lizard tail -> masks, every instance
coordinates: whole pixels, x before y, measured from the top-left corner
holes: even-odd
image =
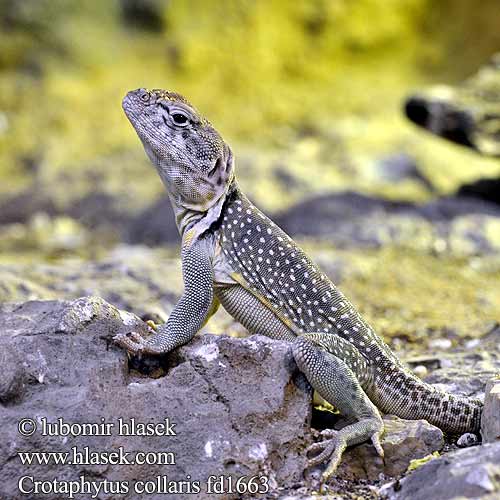
[[[480,400],[476,399],[456,396],[445,392],[436,391],[428,393],[427,401],[436,401],[437,408],[434,412],[424,411],[424,418],[444,431],[450,433],[479,432],[482,412],[483,404]]]
[[[448,433],[479,432],[483,404],[480,400],[471,398],[457,396],[437,389],[421,380],[410,373],[397,373],[395,377],[388,381],[385,381],[383,391],[378,391],[377,403],[383,412],[393,414],[401,418],[412,419],[424,419]]]

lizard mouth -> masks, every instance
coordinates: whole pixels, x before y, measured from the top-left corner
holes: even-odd
[[[124,96],[123,100],[122,98],[122,107],[126,113],[131,107],[130,97],[128,93],[127,95]]]
[[[123,98],[122,103],[122,108],[124,112],[127,117],[131,122],[134,126],[134,124],[131,118],[134,116],[134,108],[133,104],[130,100],[129,96],[128,95]]]

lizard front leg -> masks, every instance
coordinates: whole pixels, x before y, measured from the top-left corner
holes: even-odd
[[[137,333],[119,334],[114,337],[115,342],[132,353],[163,354],[189,342],[200,329],[216,309],[214,305],[213,273],[212,254],[210,246],[206,240],[198,240],[182,251],[182,267],[184,286],[184,292],[171,313],[166,323],[157,327],[156,333],[150,338],[146,339]]]
[[[379,455],[383,456],[383,450],[380,444],[380,436],[383,431],[383,423],[379,412],[363,390],[354,372],[341,358],[346,352],[336,352],[336,355],[326,350],[324,346],[316,342],[322,334],[304,334],[296,339],[292,347],[294,358],[299,368],[322,397],[334,406],[344,416],[349,420],[354,422],[339,430],[326,430],[322,433],[326,440],[311,446],[308,451],[321,452],[309,461],[308,466],[312,466],[328,460],[329,464],[322,477],[323,484],[334,473],[340,461],[343,451],[349,446],[371,439]],[[327,342],[331,333],[323,336]]]

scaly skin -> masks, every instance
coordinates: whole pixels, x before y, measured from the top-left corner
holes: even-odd
[[[379,410],[409,419],[425,419],[448,432],[478,432],[482,408],[480,401],[457,397],[437,390],[421,381],[402,364],[383,341],[359,315],[354,307],[296,244],[293,240],[252,204],[241,191],[234,176],[233,156],[229,147],[214,128],[181,95],[161,90],[140,89],[128,93],[123,102],[123,108],[166,186],[176,215],[177,224],[182,237],[182,267],[185,291],[166,322],[148,340],[133,332],[115,337],[117,342],[132,353],[162,354],[188,342],[215,311],[220,304],[251,332],[289,341],[297,365],[320,395],[340,411],[351,424],[338,431],[323,431],[325,440],[310,447],[309,452],[319,452],[307,465],[330,461],[323,475],[324,482],[333,474],[346,447],[371,439],[378,453],[384,455],[379,440],[384,427]]]

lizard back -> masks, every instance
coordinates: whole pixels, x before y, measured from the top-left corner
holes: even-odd
[[[407,369],[343,294],[288,235],[249,201],[236,186],[226,201],[219,227],[219,242],[224,256],[234,271],[235,279],[269,307],[298,335],[305,333],[318,333],[318,343],[325,349],[342,358],[355,373],[371,400],[386,413],[393,413],[404,418],[424,418],[448,431],[459,432],[479,428],[482,404],[478,401],[456,396],[440,391],[422,381]]]
[[[219,240],[223,253],[233,269],[249,290],[291,321],[297,334],[315,332],[331,333],[341,336],[354,345],[368,360],[372,358],[375,346],[387,348],[381,339],[361,317],[352,304],[296,243],[278,226],[250,202],[237,188],[227,200],[220,227]],[[389,358],[398,359],[388,351]]]

